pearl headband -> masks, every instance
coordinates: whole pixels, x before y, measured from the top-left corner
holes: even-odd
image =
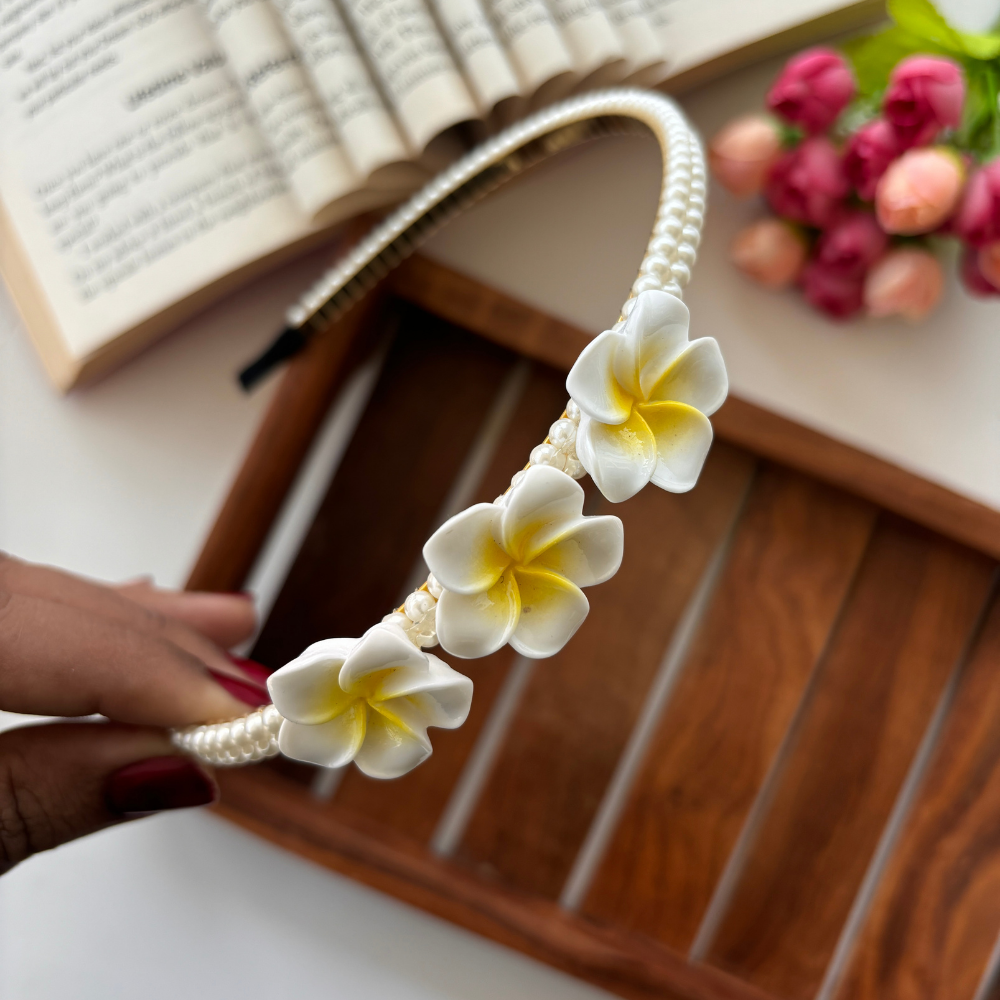
[[[460,658],[481,658],[508,643],[524,656],[542,658],[555,655],[581,626],[590,608],[584,590],[614,576],[623,557],[623,523],[615,516],[584,516],[581,478],[588,473],[608,501],[623,502],[649,483],[677,493],[694,487],[713,437],[708,417],[724,402],[729,383],[715,339],[688,340],[689,313],[682,300],[700,238],[707,189],[700,141],[672,101],[657,93],[619,88],[570,99],[527,118],[476,149],[445,171],[378,227],[326,275],[288,312],[286,329],[268,352],[242,375],[247,385],[327,326],[448,219],[530,165],[585,139],[642,126],[654,132],[666,164],[656,221],[640,270],[617,323],[584,348],[566,378],[570,401],[504,495],[461,512],[436,530],[422,550],[431,572],[424,584],[360,638],[334,638],[315,643],[268,678],[272,704],[232,721],[191,727],[171,733],[177,747],[218,767],[245,764],[279,754],[332,768],[352,762],[371,777],[390,778],[406,773],[432,753],[428,727],[458,728],[469,714],[474,684],[428,650],[435,645]]]

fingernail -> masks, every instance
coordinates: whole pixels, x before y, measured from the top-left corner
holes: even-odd
[[[227,653],[228,660],[239,667],[253,679],[262,685],[266,685],[267,680],[272,672],[265,666],[255,661]]]
[[[215,681],[234,697],[255,708],[270,704],[271,700],[266,687],[251,680],[241,680],[210,669],[209,671]]]
[[[121,768],[109,777],[106,787],[106,804],[111,812],[126,817],[130,817],[168,810],[208,805],[217,799],[217,789],[208,774],[190,760],[175,755],[147,759]]]

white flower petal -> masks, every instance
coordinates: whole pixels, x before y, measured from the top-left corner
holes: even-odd
[[[373,710],[369,712],[366,739],[354,759],[359,769],[369,777],[386,779],[398,777],[411,770],[431,755],[432,747],[425,734],[415,732],[387,717],[380,711]]]
[[[406,702],[418,711],[424,727],[456,728],[464,722],[470,709],[473,691],[473,682],[433,654],[425,654],[427,661],[427,670],[423,677],[401,671],[392,672],[373,695],[372,704],[385,704],[388,711],[395,712],[401,703]]]
[[[527,469],[523,480],[512,490],[502,511],[500,526],[502,544],[509,556],[517,562],[528,562],[581,517],[584,498],[583,488],[565,473],[550,466],[539,465]]]
[[[615,374],[619,383],[636,398],[645,399],[670,365],[687,344],[690,315],[688,308],[681,300],[666,292],[649,290],[640,294],[626,322],[623,333],[629,350],[618,350],[615,361]]]
[[[371,675],[389,670],[420,679],[429,677],[426,655],[409,640],[399,625],[388,623],[381,623],[368,630],[353,649],[345,661],[340,673],[339,684],[344,691],[360,694],[359,688],[369,688],[373,682]]]
[[[695,485],[711,445],[713,434],[711,423],[705,415],[695,408],[682,403],[660,403],[644,404],[640,409],[655,438],[658,460],[651,481],[656,485],[671,492],[686,492]]]
[[[267,682],[268,691],[274,704],[284,718],[293,722],[309,725],[324,723],[340,713],[349,700],[340,687],[339,676],[343,663],[357,643],[358,639],[341,638],[325,640],[311,645],[298,657],[270,675]]]
[[[691,343],[670,366],[649,394],[649,402],[674,401],[685,403],[698,409],[708,416],[715,412],[725,400],[728,390],[728,377],[718,342],[713,338],[702,338]]]
[[[655,444],[652,434],[640,416],[634,410],[628,420],[622,425],[610,425],[591,420],[585,415],[581,418],[577,436],[577,454],[581,463],[605,497],[612,502],[622,502],[641,490],[651,478],[657,462]]]
[[[341,767],[353,760],[366,737],[365,719],[367,710],[363,702],[356,701],[334,719],[318,725],[306,725],[284,720],[280,726],[278,740],[279,748],[285,756],[326,767]]]
[[[566,644],[584,621],[589,610],[589,601],[579,588],[558,574],[542,569],[519,567],[516,573],[522,600],[521,616],[509,643],[519,653],[530,658],[542,658],[554,655]]]
[[[599,335],[583,349],[567,376],[566,387],[570,395],[584,413],[589,414],[593,419],[613,424],[622,422],[628,417],[632,401],[617,383],[613,371],[616,352],[623,341],[622,335],[606,331]]]
[[[443,592],[437,606],[437,631],[439,643],[447,652],[462,658],[479,658],[495,651],[507,642],[517,623],[520,607],[517,586],[512,572],[509,568],[497,583],[487,591],[476,595],[460,595],[447,590]]]
[[[624,542],[624,530],[621,520],[613,515],[583,517],[557,541],[534,558],[532,567],[545,567],[561,575],[579,587],[586,587],[604,582],[616,573],[622,561]]]
[[[443,587],[455,593],[472,594],[488,589],[499,579],[510,560],[494,539],[494,521],[501,509],[491,503],[481,503],[473,506],[446,521],[429,539],[423,549],[423,556],[430,570]]]

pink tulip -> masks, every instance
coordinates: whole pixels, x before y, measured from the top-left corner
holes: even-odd
[[[966,186],[961,205],[954,221],[954,230],[963,239],[974,247],[981,247],[1000,239],[1000,159],[995,159],[974,173]]]
[[[979,272],[996,290],[1000,291],[1000,241],[986,245],[977,251],[977,263]]]
[[[793,221],[821,228],[829,226],[840,213],[849,188],[841,156],[827,137],[816,136],[807,139],[795,148],[782,155],[771,169],[765,188],[765,196],[775,213]]]
[[[888,246],[889,238],[869,212],[857,211],[846,215],[821,234],[816,247],[816,259],[827,268],[848,277],[860,277],[884,254]]]
[[[960,267],[960,277],[967,290],[975,295],[982,297],[1000,295],[1000,291],[980,269],[979,252],[975,247],[966,247]]]
[[[902,60],[891,73],[883,105],[884,115],[896,131],[902,147],[907,148],[932,142],[944,128],[956,128],[960,123],[965,97],[965,84],[961,68],[951,60],[934,56],[916,55]]]
[[[877,119],[866,124],[848,138],[844,156],[844,165],[848,178],[860,197],[867,202],[874,199],[877,184],[890,164],[902,151],[895,131],[891,125],[883,119]]]
[[[767,218],[758,221],[740,231],[732,243],[730,251],[731,258],[738,268],[765,288],[778,289],[791,285],[798,277],[805,262],[807,249],[805,239],[791,224],[775,218]]]
[[[954,211],[962,192],[965,173],[961,162],[957,156],[943,147],[911,149],[891,164],[877,185],[875,203],[878,220],[883,229],[888,233],[914,235],[930,232],[941,226]]]
[[[843,57],[832,49],[817,47],[800,53],[789,61],[767,95],[767,106],[782,118],[812,134],[824,131],[830,126],[855,94],[855,83],[851,71]]]
[[[893,249],[874,265],[868,273],[864,285],[864,303],[869,314],[874,317],[900,315],[909,320],[916,321],[927,315],[939,302],[944,289],[944,274],[938,259],[930,251],[912,247]]]
[[[709,145],[709,161],[713,174],[726,189],[738,196],[746,196],[758,193],[763,186],[769,170],[781,152],[781,139],[775,123],[763,115],[749,115],[733,120],[717,133]]]
[[[838,320],[847,319],[861,310],[863,303],[864,278],[860,276],[846,276],[816,259],[811,259],[807,264],[802,274],[801,283],[806,299],[817,309]]]

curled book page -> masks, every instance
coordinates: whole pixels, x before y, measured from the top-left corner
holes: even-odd
[[[294,196],[305,213],[315,217],[332,203],[358,187],[358,180],[294,50],[284,32],[277,13],[268,0],[202,0],[202,4],[216,31],[217,38],[256,116],[261,132],[272,148],[287,177]]]
[[[479,0],[429,0],[483,114],[487,115],[501,101],[520,94],[520,85]]]
[[[303,62],[327,113],[343,141],[345,153],[360,177],[367,178],[380,168],[408,160],[411,154],[378,91],[333,0],[273,0],[287,32],[301,55]]]
[[[535,95],[546,100],[556,99],[571,89],[576,79],[573,60],[553,19],[543,0],[484,0],[486,10],[520,80],[522,92],[525,96]]]
[[[433,138],[452,125],[477,118],[479,112],[423,0],[345,0],[344,7],[357,35],[377,74],[410,143],[418,152],[422,152]]]
[[[602,4],[609,19],[622,41],[628,63],[626,71],[628,82],[650,86],[662,81],[668,73],[667,55],[658,32],[647,15],[649,8],[648,0],[602,0]]]
[[[582,79],[582,86],[601,85],[620,81],[628,71],[623,43],[610,22],[599,0],[550,0],[549,5],[572,58],[574,68]]]

